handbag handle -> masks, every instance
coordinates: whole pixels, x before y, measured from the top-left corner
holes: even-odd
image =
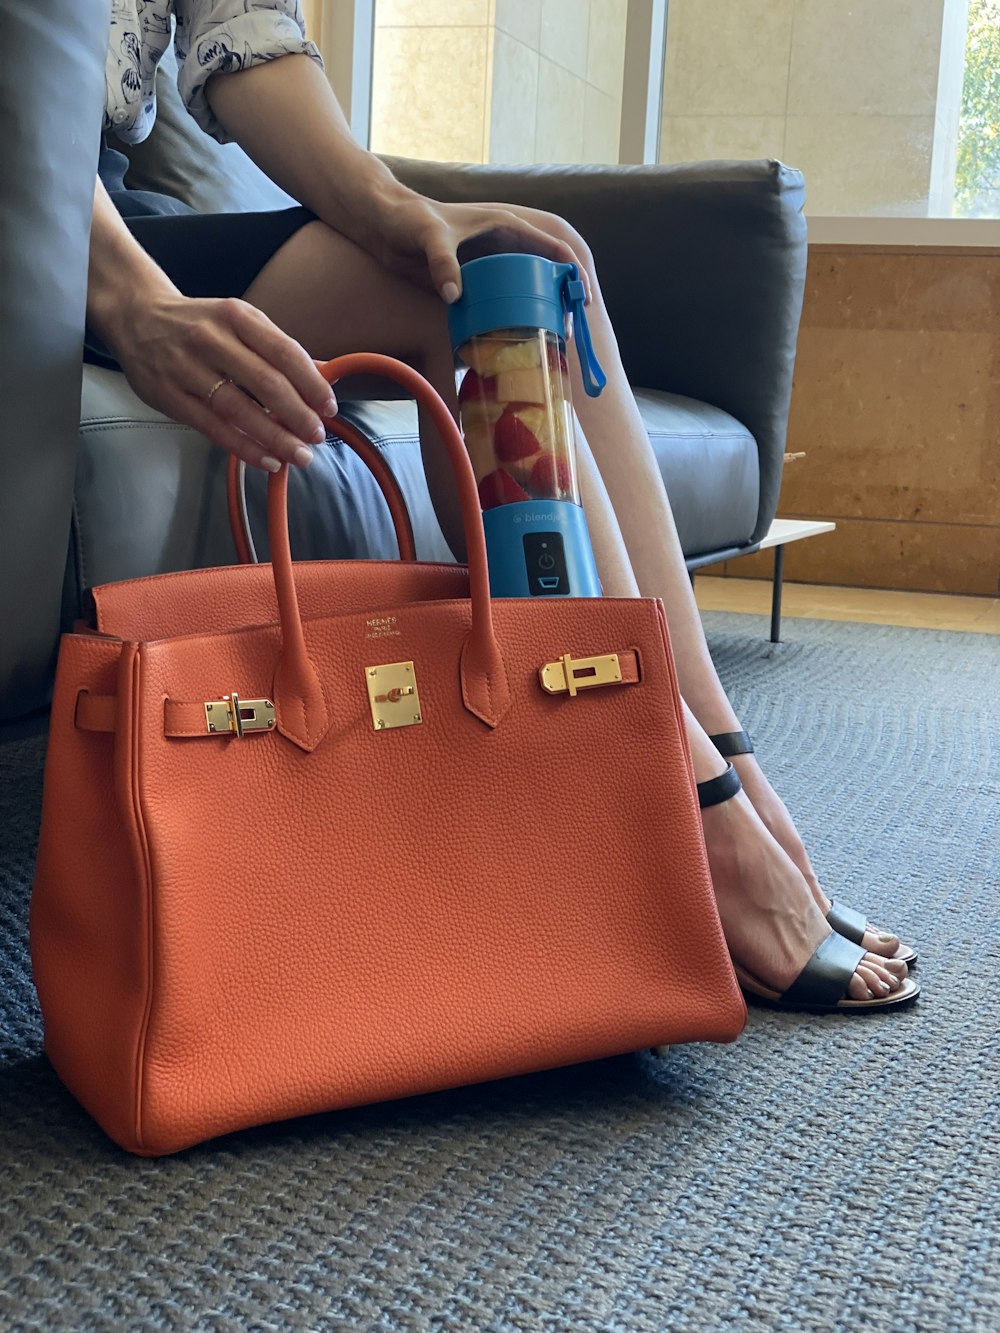
[[[400,561],[416,561],[416,553],[413,529],[404,494],[395,475],[373,443],[357,428],[345,421],[338,421],[337,435],[356,452],[374,476],[388,507],[398,545]],[[238,559],[241,564],[256,564],[258,560],[250,524],[246,495],[246,463],[230,454],[227,472],[227,499],[230,527]],[[316,363],[320,369],[324,363]]]
[[[471,608],[471,628],[461,651],[460,672],[463,701],[467,709],[491,727],[496,727],[510,704],[510,688],[493,625],[485,536],[477,489],[471,462],[451,412],[432,386],[416,370],[393,358],[376,353],[351,353],[317,366],[330,384],[349,374],[377,374],[394,380],[410,392],[432,420],[446,448],[456,482],[467,551]],[[287,500],[288,464],[269,477],[267,498],[268,530],[282,639],[281,653],[274,683],[278,731],[308,752],[318,745],[331,724],[319,676],[308,654],[297,598],[289,539]]]

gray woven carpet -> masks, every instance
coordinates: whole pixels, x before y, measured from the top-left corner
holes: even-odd
[[[249,1132],[161,1161],[132,1160],[113,1147],[65,1094],[44,1061],[26,957],[25,922],[41,779],[42,743],[28,740],[0,745],[0,1266],[0,1324],[4,1329],[141,1330],[572,1330],[663,1333],[675,1330],[997,1330],[1000,1326],[998,775],[1000,641],[991,637],[788,620],[785,644],[771,648],[761,617],[708,615],[710,640],[722,673],[775,781],[802,825],[828,886],[921,945],[923,997],[912,1010],[889,1016],[815,1018],[752,1010],[747,1034],[732,1048],[677,1047],[660,1063],[647,1055]]]

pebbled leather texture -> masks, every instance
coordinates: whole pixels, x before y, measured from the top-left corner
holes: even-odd
[[[139,639],[169,638],[185,634],[242,628],[248,625],[274,623],[278,618],[272,566],[264,565],[229,566],[142,577],[92,589],[93,625],[100,634]],[[301,615],[305,619],[319,615],[344,614],[401,602],[469,597],[468,569],[457,565],[360,561],[296,562],[295,579]]]
[[[326,733],[307,748],[278,730],[210,741],[168,734],[169,703],[269,695],[296,619],[265,587],[287,555],[276,523],[269,533],[277,564],[144,579],[95,595],[104,634],[67,634],[60,650],[31,921],[32,952],[49,1056],[62,1080],[118,1144],[154,1156],[254,1124],[567,1064],[650,1046],[737,1037],[746,1017],[716,913],[662,605],[651,599],[503,600],[482,599],[482,570],[449,598],[438,567],[326,564],[295,571],[302,653],[317,675],[327,718]],[[571,697],[543,692],[537,671],[547,661],[616,651],[635,655],[628,688],[596,688]],[[414,662],[422,721],[411,726],[375,731],[368,699],[366,668],[396,661]],[[462,698],[484,662],[462,671],[469,643],[497,652],[508,695],[487,727]],[[94,716],[114,734],[77,724],[83,690],[101,699]],[[255,615],[239,624],[242,588]],[[160,608],[171,632],[155,632]]]

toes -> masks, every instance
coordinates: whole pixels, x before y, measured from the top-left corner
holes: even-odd
[[[864,965],[871,967],[879,978],[889,984],[891,989],[898,989],[902,982],[908,974],[908,969],[905,964],[868,954],[863,961]]]
[[[859,964],[848,985],[848,994],[850,999],[860,1001],[870,1000],[877,994],[871,990],[868,984],[868,975],[863,965]],[[885,992],[878,992],[879,996]]]
[[[890,958],[896,953],[900,946],[899,937],[874,925],[869,924],[862,941],[865,948],[870,952],[882,958]]]
[[[889,981],[886,975],[879,970],[862,962],[858,967],[856,973],[864,982],[872,998],[886,998],[894,988],[894,983]]]
[[[868,953],[860,962],[855,974],[863,980],[872,997],[883,998],[900,989],[904,975],[885,960]]]

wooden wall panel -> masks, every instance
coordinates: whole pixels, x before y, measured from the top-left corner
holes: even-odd
[[[991,595],[1000,588],[1000,251],[816,246],[811,249],[789,428],[789,450],[804,450],[807,457],[787,465],[778,513],[783,516],[833,518],[838,532],[786,548],[786,577],[809,582]],[[723,572],[736,577],[760,577],[771,569],[770,555],[731,561]]]

